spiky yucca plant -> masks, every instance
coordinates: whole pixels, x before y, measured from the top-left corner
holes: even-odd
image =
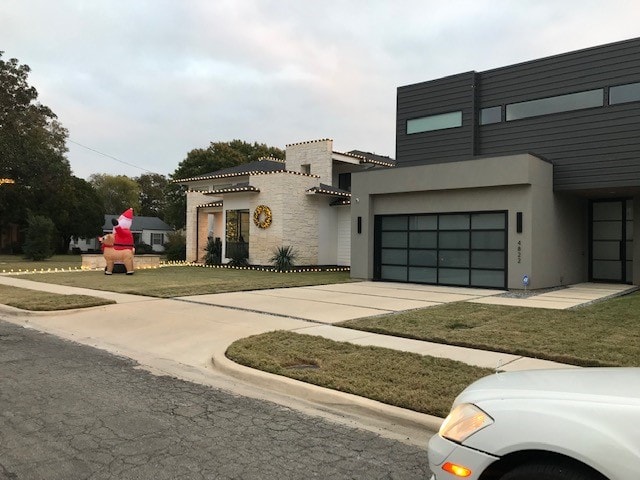
[[[297,256],[297,255],[292,246],[281,246],[275,250],[273,255],[270,260],[275,268],[280,271],[288,271],[294,266],[294,262]]]

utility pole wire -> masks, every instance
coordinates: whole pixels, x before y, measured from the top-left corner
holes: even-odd
[[[158,172],[155,172],[121,160],[113,156],[99,151],[95,149],[79,143],[67,138],[67,141],[74,144],[91,151],[116,161],[134,168],[136,168],[152,174],[158,174]]]

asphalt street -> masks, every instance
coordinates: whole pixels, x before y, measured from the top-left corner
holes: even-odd
[[[57,479],[295,479],[321,478],[342,479],[398,479],[429,478],[426,450],[367,431],[335,423],[276,404],[165,376],[154,375],[138,367],[134,361],[13,324],[0,322],[0,479],[38,480]]]

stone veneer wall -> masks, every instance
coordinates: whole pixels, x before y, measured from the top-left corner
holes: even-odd
[[[328,185],[332,185],[332,159],[333,141],[329,139],[319,140],[286,145],[286,169],[295,172],[302,172],[302,165],[310,164],[310,174],[315,175],[320,177],[320,182]]]
[[[205,245],[200,245],[200,252],[197,251],[198,242],[198,238],[207,238],[207,223],[206,214],[204,214],[204,221],[202,216],[198,219],[198,207],[196,206],[212,202],[212,198],[197,192],[186,192],[187,203],[186,214],[186,261],[199,261],[202,257]],[[204,228],[204,237],[202,237],[202,228]]]
[[[301,265],[318,265],[318,201],[314,196],[306,194],[306,190],[318,185],[320,179],[313,177],[288,173],[277,173],[275,174],[251,176],[250,184],[260,189],[260,194],[253,197],[250,202],[250,256],[249,260],[250,264],[271,265],[270,259],[278,247],[291,245],[297,253],[296,264]],[[266,205],[271,209],[273,218],[271,226],[265,230],[256,226],[253,221],[253,213],[258,205]]]
[[[208,214],[211,209],[203,208],[199,208],[198,211],[198,219],[197,234],[198,238],[197,245],[197,254],[196,261],[200,262],[204,261],[205,250],[207,245],[209,229],[208,226]]]

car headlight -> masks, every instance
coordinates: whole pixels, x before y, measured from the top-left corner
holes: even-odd
[[[493,423],[493,419],[485,412],[473,404],[465,403],[457,406],[451,411],[443,423],[439,431],[441,436],[457,443],[461,443],[470,436]]]

